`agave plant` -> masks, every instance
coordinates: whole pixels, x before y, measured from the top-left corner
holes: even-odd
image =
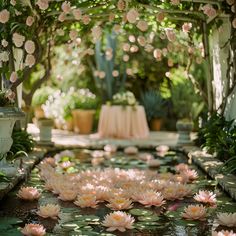
[[[151,121],[153,119],[157,118],[161,118],[165,117],[167,112],[166,111],[165,106],[166,102],[161,95],[159,91],[158,91],[151,90],[146,92],[141,95],[141,104],[144,106],[148,122],[149,121]]]

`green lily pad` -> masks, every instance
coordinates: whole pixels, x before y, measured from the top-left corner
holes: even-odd
[[[0,225],[13,225],[18,224],[23,222],[21,219],[13,217],[2,217],[4,218],[0,218]]]
[[[62,208],[62,210],[61,208],[62,212],[67,213],[78,213],[81,211],[77,208]]]
[[[133,209],[129,210],[129,213],[136,216],[150,216],[154,214],[152,211],[143,209]]]
[[[200,222],[201,221],[197,221],[196,219],[196,221],[186,220],[180,220],[182,219],[175,221],[175,225],[186,226],[192,227],[196,227],[196,224],[197,226]]]
[[[71,221],[69,222],[68,222],[61,224],[61,227],[65,229],[70,229],[85,228],[83,227],[87,226],[87,222],[79,221]]]
[[[151,222],[158,221],[160,218],[159,217],[154,215],[149,215],[151,216],[139,216],[138,219],[140,221]]]
[[[79,221],[82,220],[80,221],[91,222],[95,222],[100,221],[100,218],[98,216],[92,215],[75,215],[74,218]]]

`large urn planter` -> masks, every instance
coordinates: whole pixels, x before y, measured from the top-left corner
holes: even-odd
[[[88,110],[76,109],[72,111],[73,120],[74,132],[82,134],[90,134],[91,132],[92,131],[94,118],[95,110]]]
[[[188,145],[192,144],[191,137],[190,139],[190,134],[193,129],[193,122],[189,120],[179,120],[178,122],[177,120],[176,126],[178,133],[179,136],[178,137],[177,145]]]
[[[24,119],[25,115],[19,108],[15,107],[0,107],[0,157],[5,155],[10,149],[12,145],[13,141],[12,137],[12,133],[15,122],[18,120]]]

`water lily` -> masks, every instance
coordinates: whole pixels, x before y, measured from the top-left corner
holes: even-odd
[[[25,200],[33,201],[34,200],[39,199],[39,198],[41,194],[38,190],[37,188],[31,187],[21,187],[21,188],[18,192],[17,196],[22,199]]]
[[[64,201],[72,201],[76,198],[77,194],[77,192],[71,189],[65,189],[67,190],[62,190],[60,193],[58,198]]]
[[[38,224],[26,224],[22,230],[21,231],[22,234],[26,236],[44,236],[46,234],[46,230],[45,229],[42,225]]]
[[[75,200],[74,204],[82,208],[88,207],[95,208],[97,207],[97,203],[98,203],[96,199],[96,198],[97,197],[92,194],[84,194],[82,195],[78,195],[76,201]]]
[[[48,218],[57,219],[58,216],[60,212],[60,206],[56,204],[46,204],[48,205],[44,205],[39,207],[39,211],[36,213],[40,216],[44,218]]]
[[[212,205],[216,204],[216,194],[212,193],[214,192],[208,191],[199,190],[199,193],[194,196],[194,199],[199,202],[211,204],[209,205]]]
[[[133,228],[134,218],[130,215],[124,212],[120,211],[116,211],[116,212],[111,213],[105,216],[105,218],[103,222],[102,223],[103,226],[107,227],[107,231],[113,231],[118,230],[125,233],[126,229],[131,229]]]
[[[149,191],[145,193],[143,193],[142,197],[139,201],[139,203],[140,203],[146,207],[149,207],[154,206],[159,207],[166,203],[165,202],[163,195],[161,193],[153,191]]]
[[[217,232],[218,231],[214,231],[212,232],[212,236],[236,236],[236,232],[235,234],[231,229],[231,231],[224,230]]]
[[[109,204],[105,205],[108,207],[113,210],[120,210],[129,209],[133,207],[132,202],[132,201],[126,198],[122,197],[115,197],[109,200]]]
[[[229,227],[236,227],[236,213],[220,213],[218,214],[217,215],[217,220],[218,224]]]
[[[206,214],[206,208],[202,205],[189,205],[189,206],[185,208],[183,214],[182,212],[182,217],[188,220],[205,220]]]
[[[133,146],[128,146],[130,147],[126,147],[124,150],[124,153],[130,155],[134,155],[138,153],[138,149],[137,148]]]

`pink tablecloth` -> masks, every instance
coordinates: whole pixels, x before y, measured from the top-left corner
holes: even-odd
[[[111,106],[103,105],[100,116],[99,123],[98,132],[100,137],[126,138],[144,138],[148,137],[149,133],[145,112],[144,108],[142,106],[138,106],[134,107],[130,106],[122,107],[124,106]]]

